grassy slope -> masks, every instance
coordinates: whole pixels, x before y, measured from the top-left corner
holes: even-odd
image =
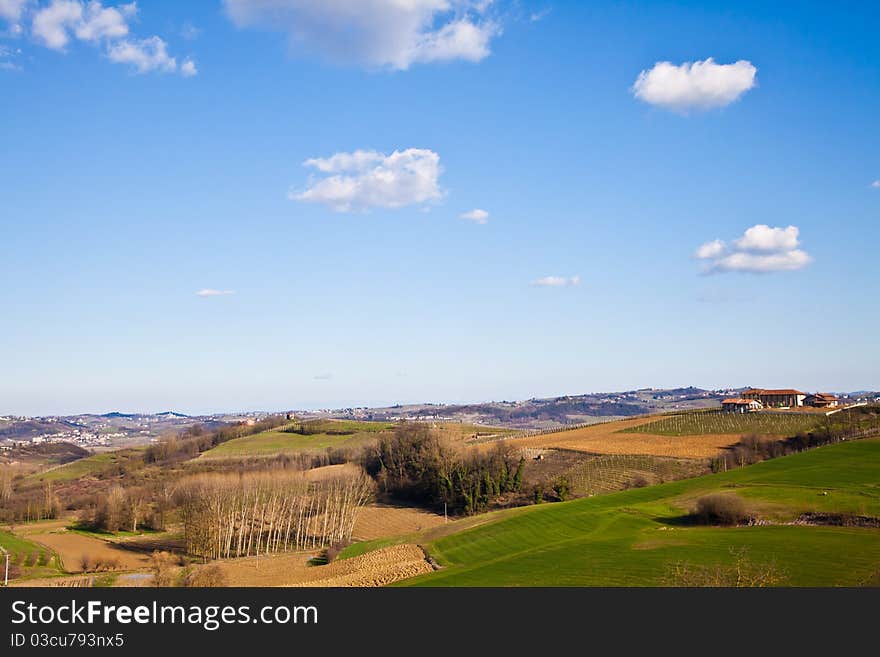
[[[54,576],[62,572],[58,566],[58,559],[53,551],[29,540],[6,531],[0,530],[0,546],[9,552],[11,565],[17,565],[21,572],[19,579],[25,579]],[[43,555],[43,559],[52,558],[51,564],[38,566],[25,566],[23,562],[27,555],[35,554]],[[0,568],[5,567],[5,559],[0,551]],[[0,584],[2,584],[3,571],[0,569]]]
[[[320,433],[309,435],[303,435],[276,430],[268,431],[253,435],[235,439],[221,444],[205,453],[203,458],[213,458],[236,457],[254,455],[267,455],[325,449],[329,447],[338,447],[360,443],[375,437],[380,432],[390,429],[393,425],[386,423],[377,423],[346,421],[326,421],[327,431],[350,431],[354,433],[343,435]]]
[[[94,475],[118,465],[124,464],[133,458],[140,457],[143,452],[144,448],[129,448],[115,451],[99,453],[38,473],[31,475],[26,479],[30,481],[50,481],[57,482],[74,480],[89,475]]]
[[[323,450],[329,447],[353,446],[369,441],[381,433],[393,429],[394,423],[343,420],[325,420],[320,425],[327,431],[350,431],[354,433],[343,435],[329,433],[319,433],[311,435],[303,435],[274,430],[240,438],[223,443],[205,453],[203,458],[217,458],[251,456],[261,456],[317,450]],[[474,434],[491,434],[495,437],[516,435],[516,430],[500,429],[478,425],[451,423],[444,423],[436,427],[441,434],[454,441],[470,440]]]
[[[730,563],[732,549],[747,548],[750,560],[763,563],[774,562],[786,573],[786,585],[858,585],[880,570],[880,530],[783,525],[728,528],[683,526],[678,520],[696,497],[720,489],[734,490],[765,516],[788,520],[807,510],[834,510],[880,516],[880,440],[864,440],[825,447],[726,473],[564,503],[495,513],[495,521],[438,539],[428,545],[429,550],[447,569],[404,582],[403,585],[467,586],[662,585],[670,565],[683,560],[695,564]]]

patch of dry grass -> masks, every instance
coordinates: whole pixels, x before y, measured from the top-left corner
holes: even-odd
[[[600,454],[633,454],[697,459],[715,456],[724,448],[735,444],[740,440],[740,436],[735,434],[716,434],[685,436],[667,436],[642,433],[622,433],[626,430],[657,421],[658,417],[654,416],[595,425],[578,429],[522,438],[515,438],[504,441],[509,445],[520,448],[550,448],[565,449]]]

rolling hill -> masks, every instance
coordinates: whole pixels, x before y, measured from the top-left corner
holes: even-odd
[[[473,518],[425,533],[421,538],[428,552],[445,567],[441,570],[400,583],[411,586],[634,586],[675,584],[676,567],[711,569],[731,568],[740,559],[778,572],[778,584],[798,586],[848,586],[876,582],[880,568],[880,529],[856,526],[832,526],[846,514],[877,519],[880,514],[880,440],[872,439],[836,444],[724,473],[558,504],[533,506],[484,516],[476,526]],[[689,523],[688,514],[699,497],[718,492],[739,496],[760,522],[753,526],[700,526]],[[809,524],[808,514],[825,514],[824,524]]]

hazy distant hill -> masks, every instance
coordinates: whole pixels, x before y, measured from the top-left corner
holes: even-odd
[[[629,417],[661,411],[716,407],[725,396],[731,394],[732,390],[714,391],[689,387],[672,389],[647,389],[618,392],[572,395],[550,398],[536,398],[520,401],[503,401],[461,405],[425,404],[403,405],[381,408],[339,409],[318,414],[330,417],[392,421],[401,419],[426,420],[432,419],[458,421],[522,428],[539,428],[600,421],[613,418]]]

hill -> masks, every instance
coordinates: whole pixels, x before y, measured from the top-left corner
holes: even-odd
[[[850,516],[880,518],[880,439],[841,443],[768,461],[726,473],[568,502],[498,512],[478,519],[467,519],[422,535],[428,551],[444,566],[442,570],[403,582],[415,586],[603,586],[676,584],[676,572],[718,573],[746,562],[748,568],[773,570],[779,576],[773,583],[798,586],[858,585],[876,580],[880,567],[880,528],[834,525],[859,522]],[[754,526],[719,527],[690,524],[689,515],[698,498],[715,492],[738,496],[758,521]]]
[[[295,422],[283,427],[231,440],[220,444],[204,453],[201,458],[206,459],[236,458],[246,456],[266,456],[322,450],[347,446],[355,446],[373,438],[379,433],[392,429],[392,424],[381,422],[364,422],[337,420],[313,420],[304,422]]]

